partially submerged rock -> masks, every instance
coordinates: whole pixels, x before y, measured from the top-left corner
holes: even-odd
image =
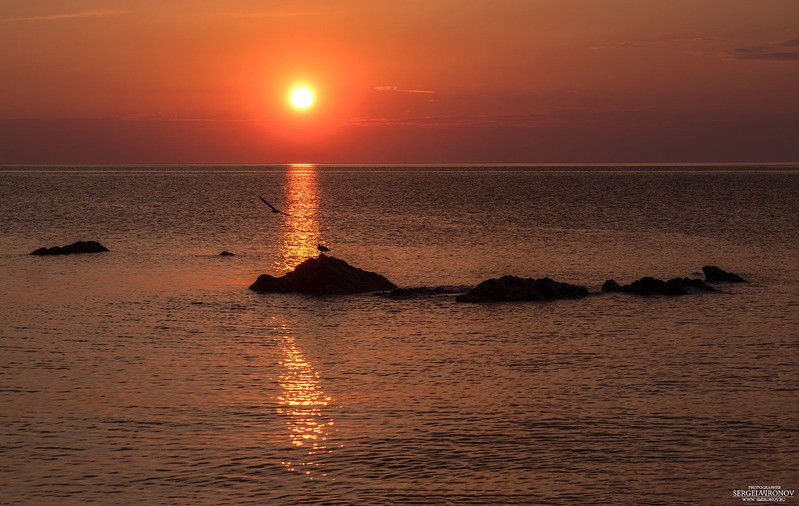
[[[744,278],[734,273],[728,272],[716,266],[705,266],[701,269],[705,275],[705,281],[710,282],[745,282]]]
[[[109,251],[107,248],[98,242],[94,241],[77,241],[77,242],[61,247],[56,246],[48,248],[44,247],[38,249],[30,253],[30,255],[44,256],[47,255],[65,255],[72,254],[95,253]]]
[[[613,279],[605,281],[601,289],[602,292],[614,292],[629,293],[641,295],[684,295],[690,293],[704,291],[708,291],[712,292],[717,290],[698,279],[682,278],[673,278],[665,281],[652,277],[644,277],[629,284],[622,286]]]
[[[583,286],[554,281],[549,278],[530,279],[506,275],[498,279],[494,278],[484,281],[466,293],[455,298],[459,302],[491,302],[514,301],[536,301],[562,299],[571,299],[583,297],[589,294],[588,290]]]
[[[614,280],[610,279],[605,281],[602,286],[601,289],[602,292],[624,292],[624,287]]]
[[[357,293],[392,290],[398,287],[382,275],[357,268],[340,259],[321,254],[317,257],[306,260],[300,264],[293,270],[280,277],[276,277],[266,274],[261,274],[249,288],[254,291],[263,292],[292,293],[290,292],[319,294],[340,293]]]
[[[220,253],[219,256],[234,256],[235,254],[226,250]]]
[[[688,293],[705,291],[714,292],[719,291],[715,288],[708,285],[700,279],[686,278],[674,278],[666,282],[683,288]]]

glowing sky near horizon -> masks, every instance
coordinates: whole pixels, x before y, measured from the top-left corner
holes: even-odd
[[[792,0],[451,0],[398,2],[297,0],[291,1],[219,0],[135,1],[40,0],[0,2],[0,163],[317,162],[597,162],[798,160],[799,154],[799,2]],[[286,91],[310,82],[316,99],[312,107],[301,112],[287,105]]]

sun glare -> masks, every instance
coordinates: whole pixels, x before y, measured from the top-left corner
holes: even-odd
[[[290,100],[293,106],[299,109],[305,109],[311,106],[313,102],[314,98],[313,93],[309,89],[304,87],[294,89],[291,93]]]

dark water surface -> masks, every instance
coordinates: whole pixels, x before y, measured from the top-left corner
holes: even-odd
[[[183,167],[4,167],[0,177],[0,504],[380,504],[385,503],[738,504],[731,490],[760,484],[799,489],[799,168],[786,166],[684,167],[506,167],[189,166]],[[246,289],[260,273],[278,274],[315,253],[320,241],[353,265],[382,273],[400,286],[469,285],[505,274],[552,278],[597,288],[609,277],[625,282],[644,276],[689,276],[710,262],[739,273],[751,283],[723,286],[724,293],[667,298],[602,295],[576,301],[483,305],[458,304],[448,295],[402,300],[366,295],[331,297],[256,294]],[[30,250],[81,240],[100,240],[111,253],[60,257],[31,257]],[[294,217],[274,215],[257,199],[259,193]]]

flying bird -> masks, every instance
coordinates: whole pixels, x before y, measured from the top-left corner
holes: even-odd
[[[271,204],[263,197],[259,195],[260,200],[270,208],[272,213],[276,213],[281,214],[288,216],[294,216],[292,215],[287,213],[279,210],[276,208]]]
[[[320,252],[329,252],[330,250],[331,249],[321,244],[319,244],[318,243],[317,248]]]

